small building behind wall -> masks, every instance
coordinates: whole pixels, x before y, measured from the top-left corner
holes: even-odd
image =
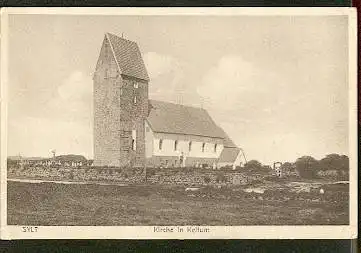
[[[232,167],[233,170],[235,170],[237,166],[241,166],[244,162],[243,161],[242,152],[241,154],[241,149],[237,147],[225,147],[222,152],[219,158],[217,165],[218,168],[227,167]]]

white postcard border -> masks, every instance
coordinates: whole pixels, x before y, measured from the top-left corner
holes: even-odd
[[[1,88],[0,92],[1,110],[1,147],[0,151],[1,159],[1,206],[1,226],[0,235],[1,239],[222,239],[344,239],[357,238],[357,185],[358,181],[357,122],[357,22],[356,8],[6,8],[1,10]],[[23,15],[25,14],[36,15],[40,14],[55,15],[202,15],[206,16],[215,15],[280,16],[291,15],[300,16],[345,15],[349,17],[349,138],[350,178],[350,199],[349,203],[350,225],[344,226],[238,226],[164,226],[161,228],[173,228],[174,232],[155,232],[155,226],[30,226],[7,226],[7,180],[6,176],[7,138],[7,109],[6,105],[8,78],[7,66],[8,58],[8,15]]]

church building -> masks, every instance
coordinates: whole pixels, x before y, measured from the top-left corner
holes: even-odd
[[[239,166],[243,160],[241,149],[237,147],[223,130],[213,120],[205,109],[149,99],[148,91],[150,80],[137,43],[106,32],[103,42],[93,78],[94,84],[94,166],[167,167],[195,167],[206,166],[210,167]]]

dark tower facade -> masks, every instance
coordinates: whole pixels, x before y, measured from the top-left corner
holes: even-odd
[[[138,45],[134,42],[107,33],[104,38],[93,79],[94,101],[94,166],[125,166],[140,167],[145,165],[145,121],[148,115],[149,106],[148,91],[149,79]]]

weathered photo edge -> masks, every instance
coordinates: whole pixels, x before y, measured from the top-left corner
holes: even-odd
[[[314,239],[353,239],[357,237],[357,222],[358,158],[357,146],[358,142],[357,129],[357,18],[356,9],[352,8],[256,8],[179,8],[157,8],[153,9],[141,8],[36,8],[32,9],[22,8],[6,8],[1,10],[1,86],[0,94],[1,102],[1,150],[1,226],[0,235],[1,239],[189,239]],[[348,226],[204,226],[211,229],[208,233],[179,233],[175,232],[161,233],[155,233],[152,226],[123,226],[119,227],[85,226],[38,226],[36,233],[24,233],[21,226],[7,226],[7,174],[6,170],[7,144],[7,111],[8,61],[8,15],[27,14],[40,15],[44,14],[55,15],[177,15],[217,15],[217,13],[224,15],[342,15],[348,16],[349,38],[348,48],[349,52],[349,146],[350,168],[350,191],[349,212],[350,222]],[[170,226],[177,230],[177,226]]]

